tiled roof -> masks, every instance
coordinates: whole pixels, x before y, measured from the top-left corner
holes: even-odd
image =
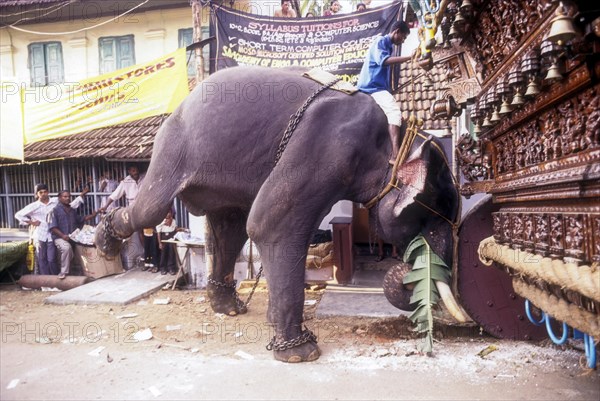
[[[165,114],[103,128],[88,131],[60,138],[28,144],[25,148],[25,161],[34,161],[55,158],[75,158],[98,157],[121,160],[149,160],[151,156],[154,138],[162,122],[169,115]]]
[[[424,87],[423,83],[425,76],[425,71],[417,66],[411,67],[411,63],[401,63],[400,68],[399,89],[398,94],[401,105],[402,115],[404,119],[408,118],[410,114],[414,114],[424,122],[423,130],[438,130],[446,128],[448,124],[447,120],[432,120],[430,114],[430,108],[432,103],[442,92],[444,83],[446,79],[446,74],[443,68],[437,64],[427,73],[431,80],[433,86],[429,87]],[[414,76],[414,80],[410,78]]]

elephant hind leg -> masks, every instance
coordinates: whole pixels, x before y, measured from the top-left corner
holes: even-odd
[[[248,237],[245,228],[248,213],[239,209],[227,209],[216,212],[207,213],[207,220],[209,224],[208,247],[213,256],[213,269],[210,273],[207,288],[207,293],[210,301],[211,307],[215,313],[221,313],[231,316],[247,312],[246,308],[240,301],[237,295],[234,274],[235,262]]]

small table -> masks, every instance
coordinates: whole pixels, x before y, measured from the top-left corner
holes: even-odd
[[[174,280],[171,290],[175,289],[177,282],[180,277],[183,277],[187,285],[189,282],[185,274],[185,267],[187,266],[189,272],[189,259],[190,249],[195,248],[202,248],[206,245],[197,243],[188,243],[176,240],[170,239],[168,240],[162,240],[161,242],[165,244],[172,244],[176,245],[176,262],[178,269],[177,273]],[[181,259],[177,247],[186,247],[184,255]]]

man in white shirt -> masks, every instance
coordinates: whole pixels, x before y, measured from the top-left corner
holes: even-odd
[[[57,196],[50,198],[47,184],[37,184],[35,188],[35,196],[37,200],[15,213],[15,218],[23,225],[28,225],[30,228],[30,234],[36,250],[35,258],[39,274],[46,275],[57,275],[59,272],[59,268],[56,262],[56,249],[48,229],[48,214],[59,204]],[[84,203],[83,197],[90,189],[84,189],[78,197],[69,204],[74,210]]]
[[[125,196],[128,205],[132,204],[138,193],[142,183],[145,174],[140,174],[138,167],[134,165],[131,165],[127,168],[128,176],[120,182],[118,186],[108,198],[107,202],[98,210],[104,213],[111,203]]]

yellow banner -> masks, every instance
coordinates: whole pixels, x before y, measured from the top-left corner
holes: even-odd
[[[128,67],[96,77],[73,83],[56,84],[38,88],[29,88],[21,92],[24,105],[24,128],[26,144],[70,135],[81,132],[171,112],[178,106],[189,93],[187,74],[185,48],[181,49],[147,63]]]
[[[23,118],[20,89],[15,83],[1,83],[0,88],[0,158],[12,159],[16,160],[23,161],[24,157],[23,128]]]

